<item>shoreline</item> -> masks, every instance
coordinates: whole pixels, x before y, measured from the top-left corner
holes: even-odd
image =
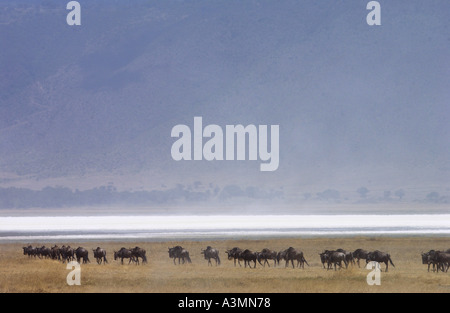
[[[181,234],[177,236],[135,237],[125,237],[119,234],[104,236],[100,235],[87,237],[84,235],[73,235],[72,237],[65,235],[51,235],[51,237],[43,235],[30,237],[17,235],[5,237],[0,237],[0,245],[5,244],[17,244],[21,243],[25,244],[32,243],[53,243],[96,242],[160,242],[183,241],[201,242],[210,241],[250,240],[267,240],[290,239],[325,239],[323,238],[336,239],[363,238],[450,238],[450,234],[438,233],[428,233],[424,234],[418,233],[363,233],[354,233],[350,234],[340,233],[328,234],[301,234],[255,235],[225,235],[205,236],[201,235],[197,236],[191,236],[187,234]]]

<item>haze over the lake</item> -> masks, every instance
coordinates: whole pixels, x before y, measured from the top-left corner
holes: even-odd
[[[177,207],[202,208],[203,212],[243,208],[248,212],[276,212],[280,207],[312,209],[319,206],[322,213],[333,213],[333,207],[352,206],[361,211],[368,205],[409,208],[422,213],[449,212],[450,192],[450,2],[446,0],[381,1],[381,26],[369,26],[366,21],[368,1],[265,0],[173,1],[81,1],[81,26],[67,26],[67,1],[5,1],[0,2],[0,175],[0,206],[2,210],[92,207],[147,208]],[[273,172],[260,171],[261,160],[221,161],[174,161],[170,150],[176,139],[171,137],[172,127],[181,124],[194,128],[194,117],[202,117],[203,125],[264,125],[279,125],[279,165]]]

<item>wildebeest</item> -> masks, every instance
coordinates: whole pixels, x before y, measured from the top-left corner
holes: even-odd
[[[436,254],[437,268],[437,273],[441,268],[442,272],[447,272],[450,266],[450,253],[443,252],[439,252]]]
[[[371,261],[375,261],[379,263],[385,263],[386,267],[385,271],[387,272],[388,270],[388,263],[395,267],[394,263],[393,262],[390,257],[390,254],[382,252],[378,250],[374,250],[376,251],[370,252],[367,254],[366,263],[368,263]]]
[[[142,258],[142,263],[147,263],[146,252],[146,250],[136,246],[135,248],[131,249],[130,249],[137,262],[138,265],[139,263],[139,258]]]
[[[51,258],[55,260],[59,260],[61,259],[60,248],[56,245],[54,245],[51,249]]]
[[[76,257],[78,263],[80,263],[80,260],[83,259],[83,263],[91,262],[90,261],[88,255],[88,250],[82,247],[78,247],[78,248],[74,250]]]
[[[432,270],[435,271],[436,263],[434,259],[433,259],[431,255],[435,250],[430,250],[430,251],[425,253],[421,253],[422,260],[422,264],[427,264],[428,266],[428,273],[430,270],[430,265],[434,265],[433,266]]]
[[[69,262],[75,259],[75,253],[74,249],[69,246],[66,246],[64,245],[59,249],[61,258],[63,263],[65,263],[65,261],[67,261]]]
[[[121,263],[123,266],[123,260],[124,258],[128,258],[129,259],[129,263],[130,265],[131,261],[135,262],[135,260],[132,251],[123,247],[118,251],[114,251],[114,260],[116,260],[119,258],[121,259]]]
[[[178,258],[178,264],[180,264],[180,260],[182,260],[183,264],[187,261],[188,263],[192,263],[191,258],[190,260],[189,252],[185,249],[180,246],[176,246],[172,248],[168,248],[169,257],[174,259],[173,260],[173,261],[176,266],[175,259]]]
[[[51,249],[47,247],[43,246],[41,247],[37,247],[36,249],[36,253],[39,258],[43,257],[46,258],[51,258]]]
[[[360,267],[360,259],[362,259],[366,260],[369,252],[365,250],[361,249],[356,249],[352,254],[353,258],[356,259],[357,259],[358,267]]]
[[[109,262],[107,260],[106,257],[106,250],[103,249],[99,247],[95,248],[97,249],[93,249],[93,251],[94,257],[95,257],[98,264],[101,264],[103,260],[104,265],[105,264]]]
[[[256,268],[257,255],[256,252],[252,252],[251,250],[247,249],[246,249],[240,253],[239,256],[240,259],[244,260],[244,267],[247,267],[247,263],[249,266],[250,269],[251,267],[251,266],[250,262],[253,261],[254,263],[254,268]]]
[[[324,269],[326,268],[325,265],[325,263],[329,264],[327,262],[328,257],[328,253],[325,251],[326,252],[319,253],[319,254],[321,261],[322,264]],[[330,266],[328,264],[328,267],[327,268]]]
[[[266,262],[269,267],[270,267],[268,260],[274,260],[274,266],[276,266],[277,260],[277,252],[266,248],[264,248],[261,252],[257,252],[257,259],[260,264],[264,266],[265,268]],[[260,260],[264,260],[264,261],[263,265]]]
[[[436,272],[439,272],[440,269],[443,272],[447,272],[449,267],[450,267],[450,249],[449,249],[444,252],[440,251],[432,250],[426,253],[422,253],[422,260],[423,264],[428,264],[428,270],[429,272],[430,264],[433,264],[433,271],[434,271],[436,267]]]
[[[348,265],[345,253],[340,251],[330,250],[326,250],[320,254],[320,257],[324,267],[325,268],[324,264],[327,263],[327,270],[333,267],[334,264],[334,266],[335,272],[337,269],[337,265],[339,265],[339,269],[343,268],[342,267],[342,263],[343,261],[347,269]]]
[[[353,253],[340,248],[341,249],[336,249],[337,252],[341,252],[344,253],[347,264],[353,264],[351,265],[355,264],[354,258],[353,257]]]
[[[212,246],[207,246],[206,250],[201,250],[201,254],[203,254],[205,259],[208,260],[208,267],[211,263],[211,267],[212,265],[211,259],[214,259],[216,262],[216,266],[221,264],[220,263],[219,250],[216,249],[211,247]]]
[[[238,262],[239,266],[241,266],[240,261],[243,258],[240,258],[240,255],[242,251],[243,250],[237,247],[235,247],[229,250],[226,250],[225,252],[228,256],[228,260],[234,259],[234,266],[236,266],[236,259]]]
[[[294,260],[298,261],[297,262],[297,267],[301,267],[304,268],[304,266],[305,262],[309,267],[309,265],[304,257],[303,252],[296,249],[292,247],[289,247],[289,248],[285,250],[284,258],[286,261],[285,267],[287,267],[290,260],[293,268],[294,268]]]
[[[287,249],[280,251],[277,253],[276,259],[278,266],[280,262],[280,260],[285,260],[286,258]]]
[[[28,255],[28,257],[36,257],[37,253],[37,249],[32,247],[30,244],[29,246],[25,247],[23,247],[23,253],[24,255]]]

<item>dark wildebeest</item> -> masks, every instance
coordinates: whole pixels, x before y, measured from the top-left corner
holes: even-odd
[[[66,247],[64,244],[60,249],[60,254],[63,262],[64,264],[66,260],[69,262],[75,259],[75,253],[74,249],[69,246]]]
[[[37,253],[37,248],[34,248],[30,245],[26,247],[23,247],[23,253],[24,255],[28,255],[28,257],[32,257],[32,256],[36,257]]]
[[[89,262],[90,264],[90,261],[88,257],[88,250],[82,247],[78,247],[78,248],[74,250],[78,264],[79,262],[80,264],[80,260],[83,259],[83,262],[84,264]]]
[[[366,264],[370,262],[371,261],[375,261],[379,263],[385,263],[386,267],[385,271],[387,272],[388,270],[388,265],[389,263],[393,266],[395,267],[390,257],[390,254],[382,252],[378,250],[375,250],[375,251],[367,253]]]
[[[246,267],[248,263],[249,267],[250,269],[251,267],[251,266],[250,262],[253,261],[254,263],[254,268],[256,268],[257,255],[256,252],[252,252],[251,250],[247,249],[246,249],[240,253],[239,258],[240,259],[244,260],[244,267]]]
[[[280,260],[284,259],[282,260],[286,260],[286,256],[287,250],[288,249],[280,251],[277,254],[276,259],[278,266],[280,262]]]
[[[293,268],[294,268],[294,260],[297,260],[297,267],[301,267],[304,268],[304,264],[306,263],[309,267],[309,265],[304,257],[303,252],[293,248],[294,247],[289,247],[289,248],[284,251],[286,251],[284,259],[286,260],[285,268],[286,267],[287,267],[290,260]]]
[[[327,270],[333,267],[334,264],[335,272],[337,269],[337,265],[339,265],[340,270],[342,267],[342,263],[343,261],[347,269],[348,265],[345,253],[340,251],[330,250],[326,250],[322,253],[318,255],[320,255],[323,266],[325,268],[324,264],[326,261],[327,265]]]
[[[345,250],[343,249],[336,249],[337,252],[341,252],[345,254],[345,257],[347,264],[353,264],[351,265],[355,264],[354,258],[353,257],[353,253]]]
[[[175,260],[177,257],[179,262],[178,265],[182,259],[183,264],[187,261],[188,263],[192,263],[190,258],[189,256],[189,252],[185,249],[180,246],[176,246],[172,248],[168,248],[169,257],[174,259],[173,260],[173,261],[176,266]]]
[[[39,258],[43,257],[46,258],[44,259],[51,258],[51,249],[47,247],[43,246],[39,248],[35,248],[37,249],[37,254]]]
[[[142,258],[142,263],[147,263],[146,252],[146,250],[136,246],[135,248],[131,249],[133,255],[136,259],[137,260],[137,264],[139,264],[139,258]]]
[[[432,263],[433,267],[432,271],[435,271],[436,263],[436,261],[432,258],[432,254],[434,254],[435,250],[430,250],[430,251],[425,253],[421,253],[422,259],[422,264],[427,264],[428,266],[428,273],[430,270],[430,266]]]
[[[51,255],[52,259],[56,260],[60,260],[60,248],[56,245],[51,248]]]
[[[442,252],[440,254],[439,252],[437,256],[438,268],[438,272],[440,267],[443,272],[448,272],[448,268],[450,267],[450,253]],[[444,267],[447,266],[447,269]]]
[[[105,264],[109,262],[107,260],[106,257],[106,250],[103,249],[99,247],[95,248],[97,249],[93,249],[93,251],[94,257],[95,257],[98,264],[101,264],[103,260],[104,265]]]
[[[360,267],[360,259],[362,259],[366,260],[369,252],[365,250],[361,249],[356,249],[352,254],[353,258],[356,259],[357,259],[358,267]]]
[[[228,260],[234,259],[234,266],[236,266],[236,259],[241,267],[240,261],[243,258],[240,258],[240,255],[242,251],[240,248],[236,247],[233,248],[229,250],[226,250],[225,252],[228,256]]]
[[[328,253],[327,251],[329,250],[327,250],[321,253],[319,253],[319,254],[321,261],[322,264],[324,269],[326,268],[325,265],[326,262],[328,265],[327,261],[328,257]],[[326,267],[329,268],[329,265]]]
[[[438,272],[440,267],[442,271],[443,272],[448,272],[448,270],[450,266],[450,253],[443,252],[439,252],[436,257],[437,261],[437,270]]]
[[[221,264],[220,263],[219,250],[215,249],[210,246],[207,246],[206,250],[201,249],[201,254],[203,254],[205,259],[208,260],[208,267],[211,263],[211,267],[212,265],[211,259],[215,259],[216,263],[216,266]]]
[[[266,262],[269,267],[270,267],[268,260],[274,260],[274,267],[276,266],[277,260],[277,252],[269,249],[264,248],[261,252],[257,252],[257,259],[260,264],[264,266],[265,268]],[[263,265],[260,260],[264,260],[264,261]]]
[[[436,272],[439,272],[440,269],[443,272],[447,272],[450,265],[450,253],[439,251],[431,250],[427,253],[430,261],[433,265],[433,271],[435,266],[436,266]]]
[[[129,259],[129,263],[130,265],[131,261],[135,262],[135,259],[131,250],[123,247],[118,251],[114,251],[114,260],[116,260],[119,258],[121,259],[121,263],[123,266],[123,260],[124,258],[128,258]]]

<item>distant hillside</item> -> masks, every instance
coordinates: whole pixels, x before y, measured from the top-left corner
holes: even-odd
[[[420,200],[433,191],[447,197],[450,189],[450,143],[446,134],[450,133],[448,102],[450,91],[448,87],[450,46],[449,23],[450,6],[448,1],[409,1],[407,7],[402,3],[382,3],[382,23],[381,27],[369,27],[365,21],[367,12],[364,1],[327,2],[310,0],[306,1],[94,1],[82,2],[82,26],[66,25],[66,1],[50,1],[1,1],[0,7],[0,188],[14,187],[38,190],[50,186],[88,190],[112,183],[121,192],[162,190],[199,181],[220,186],[234,185],[243,190],[254,187],[264,190],[283,190],[284,196],[301,200],[305,193],[317,194],[329,190],[353,192],[362,185],[374,190],[408,190],[421,190]],[[280,125],[280,167],[273,173],[260,173],[258,161],[174,161],[170,155],[172,127],[178,124],[192,125],[194,116],[202,116],[205,124]]]

